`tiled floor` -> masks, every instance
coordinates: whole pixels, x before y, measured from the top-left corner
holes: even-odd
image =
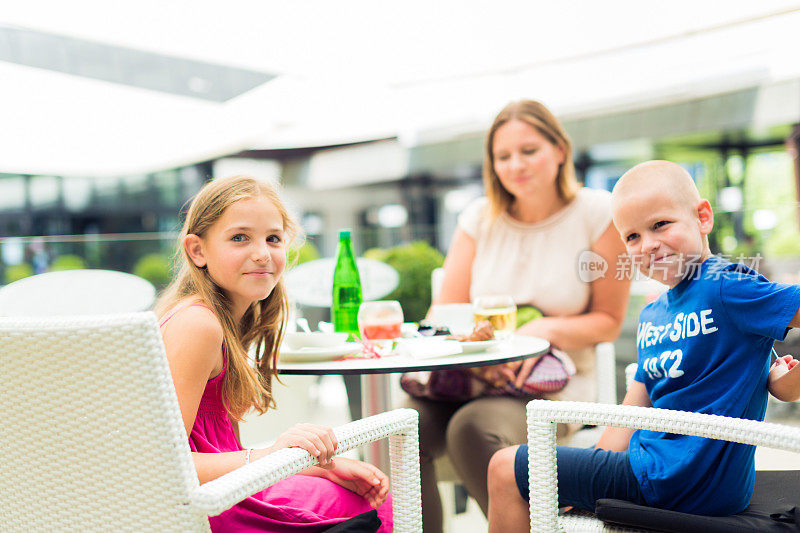
[[[327,376],[319,380],[315,377],[297,376],[287,376],[282,379],[286,386],[275,383],[274,388],[278,409],[263,416],[249,418],[241,427],[242,442],[246,446],[256,446],[272,440],[284,430],[297,422],[309,422],[334,426],[346,423],[350,420],[348,413],[345,390],[340,377]],[[485,519],[474,501],[470,499],[466,513],[449,516],[448,533],[474,533],[485,532],[487,528]],[[791,453],[759,448],[756,453],[757,469],[800,469],[800,455]],[[770,402],[767,413],[767,421],[800,426],[800,404],[782,404],[778,402]]]

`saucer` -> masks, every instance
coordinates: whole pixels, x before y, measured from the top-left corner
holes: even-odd
[[[308,362],[327,361],[339,358],[348,355],[357,353],[361,351],[362,347],[361,343],[353,342],[348,342],[341,345],[332,347],[305,347],[298,349],[291,349],[285,345],[282,346],[279,354],[279,360],[285,362]]]
[[[480,352],[489,350],[500,344],[501,340],[493,339],[492,340],[478,341],[465,341],[459,342],[460,345],[464,354]]]

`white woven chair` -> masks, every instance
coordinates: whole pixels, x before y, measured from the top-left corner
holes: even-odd
[[[0,316],[42,316],[81,315],[134,312],[147,310],[153,304],[156,292],[154,287],[149,281],[128,273],[107,270],[91,269],[73,270],[50,272],[24,278],[0,288]]]
[[[556,423],[578,423],[648,430],[699,436],[773,448],[800,453],[800,428],[770,423],[704,414],[651,408],[581,402],[564,402],[540,400],[532,400],[527,407],[531,528],[531,532],[572,531],[632,531],[607,525],[588,514],[569,514],[558,516],[556,465]]]
[[[216,515],[250,495],[313,464],[313,458],[303,450],[294,448],[281,450],[201,486],[198,482],[156,318],[151,312],[116,315],[50,318],[0,318],[0,519],[2,531],[175,531],[209,531],[208,515]],[[395,532],[421,532],[417,412],[409,409],[399,409],[335,428],[341,452],[387,436],[390,440],[391,482],[394,504]]]

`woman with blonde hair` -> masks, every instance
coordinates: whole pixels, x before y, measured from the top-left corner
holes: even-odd
[[[552,345],[568,353],[578,371],[563,390],[543,396],[550,399],[595,400],[594,344],[615,339],[620,331],[627,303],[629,279],[616,279],[614,266],[625,247],[611,222],[610,193],[578,186],[573,165],[571,141],[556,117],[540,102],[525,100],[508,104],[496,117],[486,136],[483,176],[486,195],[472,202],[462,212],[444,264],[444,278],[436,304],[473,302],[477,297],[501,294],[510,295],[518,306],[530,305],[540,309],[545,316],[521,326],[516,333],[546,338]],[[486,514],[488,505],[487,468],[492,455],[501,448],[526,442],[525,405],[530,397],[484,397],[461,403],[449,403],[413,398],[407,404],[419,411],[424,529],[427,533],[441,531],[443,517],[432,459],[446,453],[470,493]],[[520,363],[471,369],[483,380],[499,387],[511,382],[519,388],[531,372],[536,358]],[[586,257],[605,260],[609,269],[594,280],[581,279],[579,268]],[[563,436],[577,428],[564,426],[558,430]]]
[[[384,532],[392,529],[391,507],[388,498],[388,477],[372,465],[340,457],[333,458],[338,441],[330,428],[309,424],[298,424],[281,434],[269,448],[244,450],[239,441],[238,423],[250,408],[263,415],[274,404],[271,386],[286,319],[287,299],[282,277],[287,261],[286,249],[300,234],[300,228],[288,213],[274,187],[247,176],[236,176],[207,183],[192,201],[178,243],[180,272],[156,304],[167,356],[198,477],[202,484],[285,447],[302,447],[318,459],[318,465],[283,480],[246,499],[221,514],[210,518],[211,531],[306,533],[322,531],[356,515],[377,508]],[[248,347],[254,346],[254,367],[248,359]]]

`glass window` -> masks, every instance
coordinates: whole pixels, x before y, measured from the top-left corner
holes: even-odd
[[[25,205],[25,185],[23,176],[15,175],[0,175],[0,209],[23,209]]]
[[[181,177],[178,170],[161,171],[154,175],[155,185],[158,192],[159,201],[163,205],[178,205],[181,201]]]
[[[57,205],[59,198],[59,178],[52,176],[32,176],[30,183],[30,199],[33,209],[51,207]]]
[[[76,212],[82,211],[88,207],[91,200],[92,190],[91,182],[88,178],[72,177],[63,177],[64,198],[65,206],[69,211]]]

